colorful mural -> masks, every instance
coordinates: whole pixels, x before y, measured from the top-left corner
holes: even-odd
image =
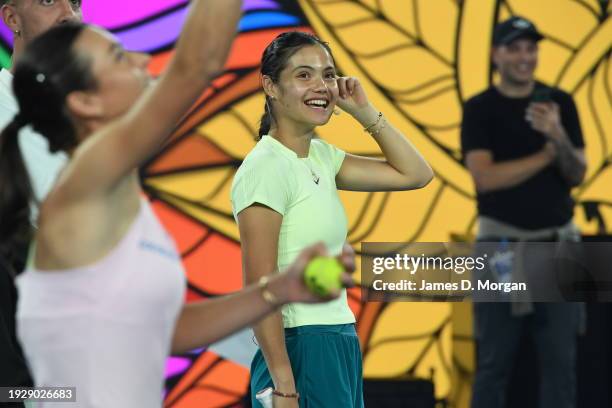
[[[433,165],[437,178],[425,189],[414,192],[390,193],[341,193],[350,221],[349,241],[359,250],[362,241],[435,241],[469,240],[473,237],[476,212],[472,182],[460,160],[459,133],[463,102],[496,80],[489,61],[492,29],[497,21],[519,14],[534,21],[543,33],[537,79],[570,92],[576,100],[586,140],[589,169],[586,182],[575,190],[577,224],[588,234],[609,234],[612,229],[612,51],[612,3],[606,0],[306,0],[291,1],[245,0],[245,13],[224,74],[216,80],[178,125],[172,139],[142,170],[144,185],[160,218],[178,243],[187,271],[189,283],[188,301],[206,299],[236,291],[241,287],[240,246],[228,196],[233,174],[252,147],[264,101],[259,87],[258,64],[262,49],[280,32],[293,29],[311,31],[330,43],[340,72],[359,77],[373,103],[412,140]],[[441,303],[359,303],[359,290],[350,291],[351,307],[358,317],[358,329],[364,353],[365,377],[434,377],[437,397],[457,406],[466,406],[473,367],[473,350],[469,305]],[[179,0],[148,0],[144,2],[84,0],[85,19],[111,29],[129,49],[153,53],[152,72],[160,73],[170,57],[188,2]],[[168,359],[166,406],[179,408],[232,406],[239,403],[248,388],[248,369],[209,350],[201,350]],[[369,156],[381,155],[376,145],[347,114],[342,114],[317,131],[319,136],[348,151]],[[6,66],[9,57],[10,33],[4,30],[0,61]]]

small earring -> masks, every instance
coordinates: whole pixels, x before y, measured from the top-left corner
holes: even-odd
[[[16,35],[14,36],[20,36],[21,32],[20,30],[15,30],[12,32]]]

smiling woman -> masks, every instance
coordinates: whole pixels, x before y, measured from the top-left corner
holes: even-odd
[[[279,270],[292,262],[301,249],[322,240],[332,255],[348,251],[346,215],[337,190],[377,191],[406,190],[424,187],[433,177],[431,168],[407,139],[389,123],[383,115],[371,105],[357,78],[337,76],[334,59],[328,45],[311,34],[289,31],[278,36],[264,51],[261,67],[262,83],[265,94],[265,112],[262,118],[256,147],[250,152],[237,172],[232,187],[233,212],[239,226],[246,283],[253,282],[273,270]],[[319,305],[290,304],[255,327],[255,333],[260,347],[251,364],[251,396],[272,385],[275,389],[274,404],[275,408],[292,407],[362,407],[362,356],[354,326],[355,318],[348,306],[346,291],[338,299]],[[347,154],[324,141],[314,137],[314,129],[328,122],[336,106],[353,116],[378,144],[386,158],[379,160]],[[254,397],[253,406],[261,406]]]
[[[281,73],[291,60],[290,77],[285,79],[291,80],[298,84],[302,83],[302,89],[287,88],[298,93],[304,92],[303,86],[308,85],[309,81],[315,73],[315,69],[324,70],[323,79],[335,85],[336,79],[335,66],[329,46],[314,36],[302,33],[293,33],[293,37],[288,35],[283,38],[279,38],[268,47],[262,58],[261,72],[263,76],[263,86],[269,88],[281,80]],[[265,112],[262,118],[258,138],[260,139],[269,132],[274,120],[273,114],[270,107],[272,102],[277,97],[272,94],[266,93]],[[304,103],[312,107],[321,106],[324,114],[330,104],[328,95],[314,97],[304,102],[301,95],[289,95],[285,100],[300,103]],[[314,57],[318,66],[305,65]],[[300,59],[290,59],[297,52]],[[334,106],[337,98],[337,92],[333,101]],[[325,124],[329,117],[320,124]]]

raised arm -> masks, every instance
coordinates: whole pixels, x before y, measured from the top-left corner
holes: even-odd
[[[189,13],[180,38],[177,43],[175,55],[168,68],[156,84],[148,88],[128,112],[90,137],[75,153],[72,164],[69,168],[65,178],[70,178],[73,183],[69,183],[72,192],[80,195],[103,193],[114,186],[158,149],[180,119],[214,77],[222,70],[230,48],[241,12],[241,0],[196,0],[191,2]]]
[[[364,128],[371,127],[371,134],[383,153],[384,159],[370,158],[347,154],[336,178],[337,187],[342,190],[365,191],[382,191],[407,190],[421,188],[428,184],[433,178],[433,171],[427,162],[406,137],[390,123],[369,103],[364,91],[356,78],[338,78],[338,85],[340,96],[338,103],[341,108],[351,114]]]

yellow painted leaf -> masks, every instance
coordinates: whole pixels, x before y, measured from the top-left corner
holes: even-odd
[[[414,0],[404,0],[400,1],[394,0],[379,0],[380,8],[376,11],[384,14],[394,25],[402,27],[412,38],[416,38],[418,36],[417,31],[417,22],[415,9],[416,1]]]
[[[201,169],[165,176],[152,177],[147,180],[147,184],[159,191],[165,192],[190,201],[206,202],[211,199],[222,186],[227,183],[228,178],[233,174],[233,168],[225,167],[210,169]],[[225,210],[228,208],[226,203]]]
[[[366,353],[364,361],[364,376],[368,378],[385,377],[398,377],[405,376],[411,373],[425,378],[429,378],[432,368],[436,376],[436,384],[440,381],[440,388],[437,392],[438,397],[447,395],[450,388],[450,346],[452,339],[452,328],[449,323],[450,305],[443,303],[416,303],[398,302],[387,305],[378,320],[366,349]],[[409,322],[409,324],[398,324],[398,322]]]
[[[455,35],[459,20],[459,7],[456,1],[450,0],[439,0],[435,1],[427,0],[418,0],[418,24],[422,39],[426,44],[434,49],[449,62],[455,62]]]
[[[340,26],[362,20],[371,18],[371,13],[366,6],[357,2],[352,3],[344,2],[322,2],[321,5],[322,13],[329,16],[331,25],[332,24]]]
[[[405,111],[409,113],[410,117],[414,120],[430,129],[434,128],[455,129],[459,129],[462,116],[462,105],[455,87],[449,87],[442,91],[431,96],[425,104],[421,101],[415,102],[409,102],[399,101],[398,105]],[[440,112],[445,112],[445,115],[440,115]]]
[[[461,15],[461,22],[457,34],[457,47],[458,51],[457,64],[458,87],[464,101],[481,92],[489,86],[491,44],[490,40],[493,34],[493,29],[496,19],[495,13],[496,5],[494,1],[479,1],[469,0],[464,2]]]
[[[543,82],[550,85],[555,85],[558,81],[561,74],[562,70],[565,65],[573,55],[572,50],[562,46],[557,43],[547,39],[544,39],[539,42],[539,63],[535,73],[536,77]]]
[[[356,55],[366,58],[377,55],[386,50],[392,50],[398,47],[412,45],[414,42],[397,30],[384,22],[378,20],[371,14],[367,20],[358,21],[345,25],[340,25],[336,32],[340,41],[347,44],[347,49]],[[377,34],[373,36],[363,36],[367,32],[373,32]]]
[[[231,110],[215,115],[212,119],[207,121],[198,128],[198,132],[204,136],[229,155],[238,159],[243,159],[255,145],[254,135],[256,131],[255,126],[259,118],[252,114],[259,112],[263,112],[263,106],[264,100],[262,91],[261,95],[255,95],[241,102]]]

